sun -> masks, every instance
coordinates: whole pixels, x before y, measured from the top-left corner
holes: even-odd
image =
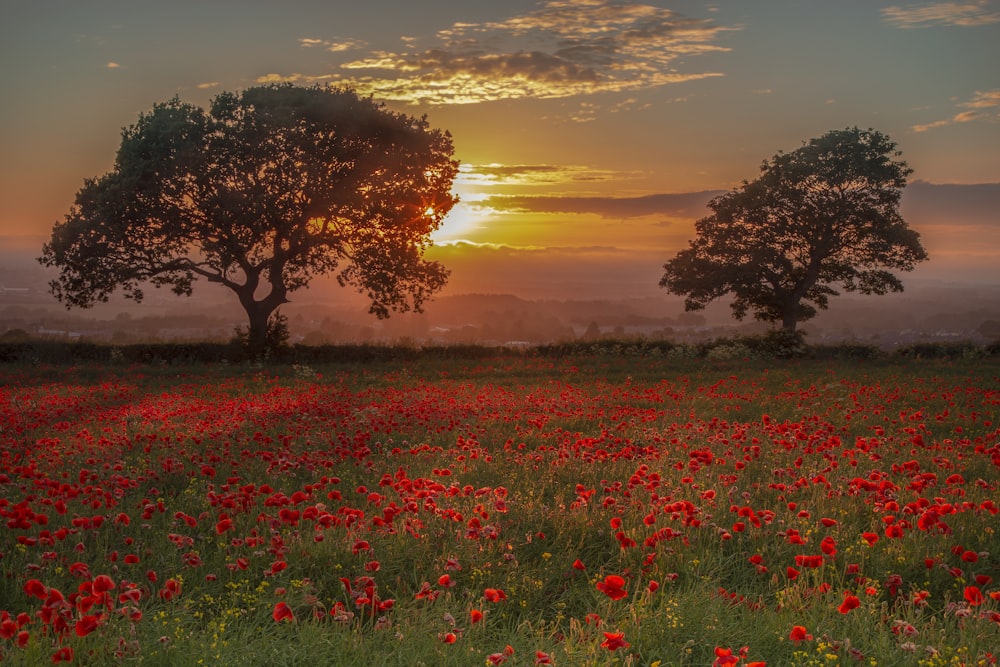
[[[437,243],[443,243],[466,239],[486,227],[485,220],[478,207],[469,202],[463,200],[453,206],[438,229],[431,233],[430,238]]]

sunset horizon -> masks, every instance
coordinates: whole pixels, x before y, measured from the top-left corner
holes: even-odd
[[[181,3],[170,10],[112,2],[90,9],[69,3],[60,14],[19,6],[3,28],[3,82],[20,93],[0,113],[0,130],[7,157],[0,168],[0,254],[32,260],[85,181],[111,170],[122,129],[171,96],[203,107],[219,93],[275,83],[346,86],[451,134],[460,168],[452,191],[461,199],[430,239],[427,255],[452,270],[443,294],[486,293],[572,298],[657,294],[662,265],[687,245],[710,199],[757,177],[761,162],[835,129],[872,128],[889,136],[913,171],[900,211],[925,244],[931,260],[900,276],[905,285],[926,280],[1000,285],[1000,223],[995,212],[1000,204],[1000,85],[990,64],[1000,57],[1000,4],[995,1],[815,4],[774,2],[754,7],[724,2],[517,1],[500,7],[485,3],[441,3],[432,9],[380,0],[336,11],[301,2],[285,13],[266,3],[249,3],[241,14],[211,2],[193,23],[194,4]]]

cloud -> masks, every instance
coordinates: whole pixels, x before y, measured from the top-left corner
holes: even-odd
[[[484,165],[464,164],[460,165],[456,184],[479,186],[518,186],[593,183],[636,177],[637,173],[594,169],[586,166],[541,164],[535,165],[507,165],[493,163]]]
[[[962,104],[963,107],[977,109],[1000,106],[1000,89],[983,92],[977,91],[973,99],[968,102]]]
[[[197,89],[206,89],[218,87],[220,83],[216,81],[211,82],[205,82],[197,84]]]
[[[116,62],[112,61],[106,64],[105,67],[109,69],[115,69],[120,68],[120,64]]]
[[[679,218],[693,219],[702,217],[708,213],[706,206],[709,200],[723,193],[722,191],[702,191],[692,193],[670,194],[656,194],[638,197],[507,196],[497,195],[484,199],[480,204],[499,210],[542,213],[593,214],[606,218],[630,218],[654,215],[666,215]]]
[[[255,79],[255,82],[261,84],[288,83],[292,83],[309,78],[297,73],[283,75],[275,73],[268,73],[268,74],[260,76]]]
[[[363,48],[368,44],[365,41],[351,38],[338,38],[331,40],[327,40],[312,38],[299,38],[299,44],[304,48],[322,47],[324,50],[336,53]]]
[[[978,90],[971,100],[958,104],[960,108],[968,109],[956,113],[949,118],[935,121],[929,123],[915,125],[910,129],[914,132],[921,133],[933,129],[954,124],[965,123],[987,118],[992,118],[1000,116],[992,110],[1000,108],[1000,89],[982,92]]]
[[[967,2],[939,2],[907,7],[891,6],[882,10],[883,17],[889,24],[899,28],[910,29],[939,25],[969,27],[975,27],[1000,22],[1000,12],[992,11],[991,0],[975,0]]]
[[[718,26],[707,19],[691,19],[662,8],[613,0],[546,0],[533,11],[501,21],[480,23],[458,23],[439,31],[424,48],[416,39],[404,38],[405,51],[378,51],[339,65],[345,74],[315,76],[312,80],[331,80],[382,99],[421,104],[453,105],[522,98],[552,99],[609,92],[633,91],[723,75],[718,72],[685,69],[686,59],[703,54],[730,50],[715,43],[723,33],[736,28]],[[299,40],[304,47],[324,46],[332,51],[334,43],[310,38]],[[335,43],[357,48],[361,43],[347,40]],[[587,121],[591,115],[583,107],[578,119]]]

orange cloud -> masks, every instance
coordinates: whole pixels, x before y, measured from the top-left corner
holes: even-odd
[[[417,39],[403,39],[409,50],[399,52],[379,51],[339,65],[351,75],[308,77],[315,81],[332,80],[383,99],[413,103],[446,105],[469,104],[495,100],[526,98],[550,99],[607,92],[631,91],[723,75],[712,71],[684,71],[683,63],[693,55],[730,50],[715,43],[724,31],[736,29],[718,26],[706,19],[689,19],[669,10],[641,4],[630,4],[606,0],[548,0],[531,12],[502,21],[481,23],[456,23],[434,35],[434,44],[420,49]],[[333,42],[303,38],[302,46],[324,46],[333,52],[358,47],[360,43],[344,40]],[[591,118],[584,110],[578,120]]]
[[[957,106],[970,110],[956,113],[949,118],[935,121],[925,124],[919,124],[912,127],[912,131],[919,133],[936,128],[959,123],[964,123],[995,116],[992,112],[986,110],[1000,107],[1000,88],[985,92],[977,91],[974,98]]]
[[[882,10],[882,15],[887,22],[896,27],[907,29],[944,25],[967,27],[975,27],[1000,22],[1000,13],[990,10],[990,0],[976,0],[969,2],[940,2],[908,7],[892,6]]]

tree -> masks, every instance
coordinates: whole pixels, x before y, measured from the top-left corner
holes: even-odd
[[[250,88],[238,94],[225,92],[213,99],[207,111],[176,99],[157,105],[124,132],[113,170],[100,178],[86,180],[65,220],[55,225],[39,262],[60,269],[59,278],[49,283],[53,294],[70,308],[105,302],[118,287],[127,298],[142,301],[144,284],[169,287],[179,295],[190,295],[198,277],[233,290],[247,314],[249,348],[259,353],[265,345],[270,317],[294,290],[307,286],[313,276],[335,272],[339,285],[355,287],[370,299],[370,312],[383,319],[392,311],[420,310],[423,302],[446,283],[448,272],[441,264],[423,259],[429,238],[456,201],[449,191],[457,170],[449,133],[430,129],[427,121],[388,111],[380,104],[346,89],[281,85]]]
[[[685,311],[700,310],[712,301],[731,293],[733,317],[741,320],[751,309],[758,320],[781,324],[782,331],[794,335],[797,324],[815,316],[818,309],[827,309],[829,297],[840,294],[834,287],[870,295],[902,291],[902,282],[886,268],[911,271],[917,262],[928,259],[917,232],[908,227],[898,210],[901,193],[912,170],[901,160],[895,144],[879,131],[850,128],[826,133],[790,153],[780,153],[762,164],[760,177],[708,202],[712,213],[695,224],[697,238],[664,265],[665,272],[659,284],[672,293],[685,296]]]

